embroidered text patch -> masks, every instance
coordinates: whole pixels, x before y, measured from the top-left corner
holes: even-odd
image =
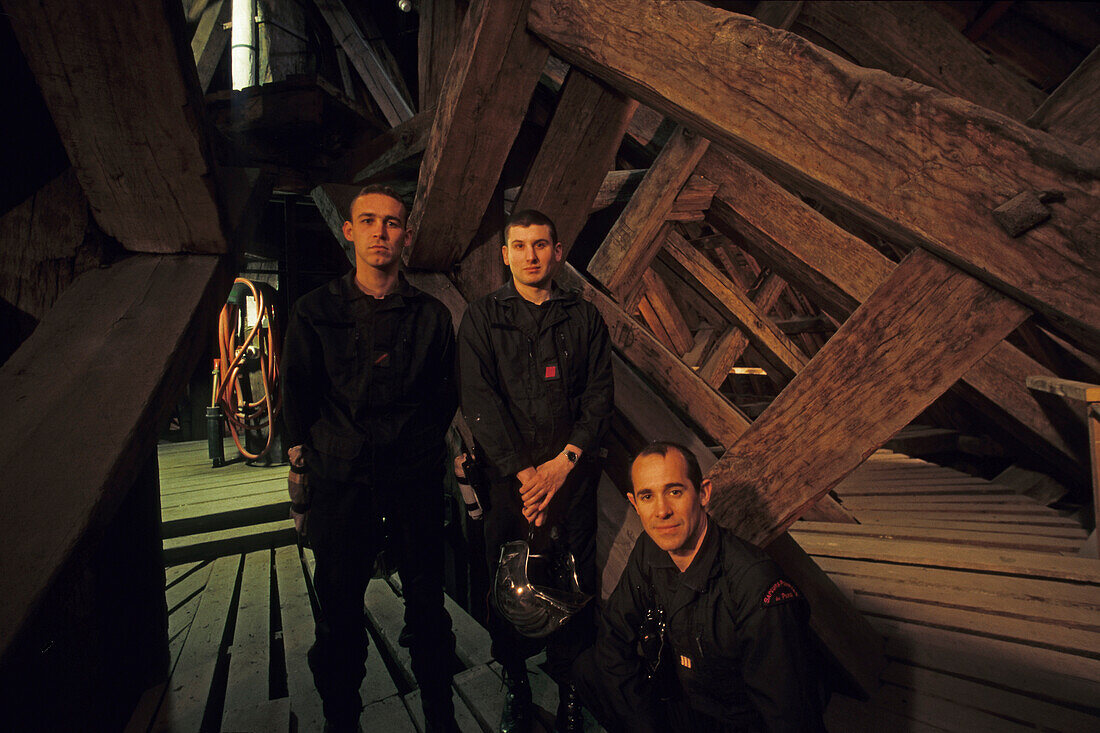
[[[788,581],[781,579],[775,582],[764,595],[761,603],[764,608],[788,602],[796,599],[800,597],[798,590]]]

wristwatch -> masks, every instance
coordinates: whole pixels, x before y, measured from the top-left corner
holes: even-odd
[[[577,452],[567,449],[561,451],[566,457],[570,463],[575,465],[578,461],[580,456]]]

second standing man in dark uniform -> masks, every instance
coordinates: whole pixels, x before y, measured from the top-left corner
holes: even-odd
[[[551,220],[539,212],[527,210],[513,213],[505,223],[502,253],[513,279],[497,291],[471,304],[459,331],[458,344],[462,406],[467,421],[489,464],[491,485],[485,524],[486,555],[492,574],[503,542],[526,539],[531,523],[550,535],[559,549],[574,554],[582,589],[595,594],[596,491],[600,473],[598,454],[613,408],[613,384],[607,328],[595,307],[573,292],[559,289],[552,280],[564,253]],[[500,731],[528,731],[532,715],[531,693],[524,662],[531,646],[491,610],[492,655],[502,664],[507,691]],[[569,673],[572,662],[595,638],[592,605],[547,639],[547,668],[560,685],[557,730],[581,730],[583,720]]]

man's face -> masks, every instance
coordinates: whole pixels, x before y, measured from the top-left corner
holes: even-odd
[[[711,481],[704,479],[698,490],[691,484],[685,459],[676,450],[670,450],[664,455],[644,455],[635,460],[631,473],[633,493],[627,495],[639,515],[646,532],[660,548],[673,554],[695,550],[706,521],[705,508],[711,496]]]
[[[363,265],[385,270],[396,266],[411,235],[406,228],[406,212],[403,203],[387,195],[379,193],[369,193],[357,197],[351,206],[352,220],[343,223],[343,233],[346,239],[354,245],[357,266]]]
[[[550,229],[547,225],[537,225],[523,226],[513,225],[506,230],[506,243],[502,249],[504,262],[509,268],[515,281],[520,284],[536,288],[545,288],[550,282],[555,270],[555,265],[562,260],[562,245],[552,241]]]

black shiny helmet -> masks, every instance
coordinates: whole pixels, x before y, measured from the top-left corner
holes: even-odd
[[[534,638],[544,637],[557,630],[593,598],[581,590],[577,575],[574,557],[568,553],[550,555],[531,554],[528,541],[514,541],[503,544],[492,592],[493,602],[499,613],[523,635]]]

